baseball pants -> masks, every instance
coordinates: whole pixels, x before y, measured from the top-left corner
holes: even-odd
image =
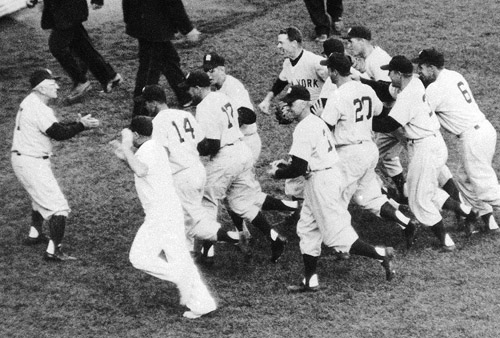
[[[38,158],[12,153],[11,159],[14,172],[19,181],[28,193],[32,202],[32,209],[39,212],[44,219],[48,219],[53,215],[68,216],[70,209],[68,203],[63,194],[52,172],[50,159]]]
[[[403,170],[399,156],[404,147],[405,138],[404,137],[402,128],[398,128],[397,130],[391,133],[375,133],[375,142],[379,151],[379,155],[381,163],[381,168],[385,175],[391,177],[401,174]]]
[[[343,188],[340,183],[342,175],[339,167],[335,166],[329,169],[313,172],[308,177],[305,181],[304,190],[304,201],[297,226],[297,233],[300,240],[299,244],[301,253],[316,257],[321,254],[321,244],[334,248],[338,251],[343,252],[349,252],[351,246],[359,237],[351,225],[351,216],[347,209],[349,202],[342,198]]]
[[[228,204],[231,210],[248,222],[252,222],[260,210],[257,200],[261,192],[260,185],[255,177],[253,166],[253,161],[251,152],[247,145],[242,141],[238,141],[234,144],[225,146],[219,150],[218,154],[206,164],[207,182],[205,188],[203,199],[203,206],[207,208],[211,217],[216,220],[219,202],[227,197]]]
[[[343,11],[343,5],[342,0],[304,0],[305,4],[310,16],[312,21],[315,26],[315,30],[317,35],[325,34],[328,35],[330,34],[330,28],[333,22],[338,21],[342,17]]]
[[[487,119],[472,128],[464,132],[460,136],[460,144],[461,158],[457,175],[459,188],[465,201],[477,211],[478,211],[480,216],[493,212],[493,207],[500,208],[500,187],[496,173],[492,166],[492,162],[495,151],[497,136],[495,129]]]
[[[184,215],[185,226],[188,248],[193,248],[195,238],[204,240],[217,241],[217,232],[221,226],[216,220],[216,218],[212,218],[208,211],[202,204],[202,202],[206,180],[206,175],[204,166],[200,163],[199,165],[180,171],[173,175],[173,181],[183,209]]]
[[[340,181],[346,187],[343,193],[343,197],[347,202],[353,198],[356,203],[361,207],[380,217],[380,210],[383,204],[388,201],[386,196],[381,193],[381,188],[375,170],[379,158],[377,146],[372,141],[366,141],[362,143],[343,146],[335,148],[340,158],[340,164],[342,176]]]
[[[187,306],[190,310],[201,313],[209,312],[216,308],[215,300],[213,299],[203,281],[190,255],[185,242],[184,227],[180,219],[170,219],[164,215],[162,218],[146,220],[139,229],[133,241],[129,256],[130,261],[134,267],[160,279],[174,283],[178,287],[180,294],[180,303]]]
[[[409,161],[407,177],[407,183],[409,206],[419,222],[427,226],[431,226],[442,220],[440,211],[444,203],[449,196],[445,191],[439,188],[438,183],[438,179],[443,167],[447,161],[448,153],[447,149],[441,134],[438,131],[435,135],[416,140],[408,140],[407,146],[409,157]]]

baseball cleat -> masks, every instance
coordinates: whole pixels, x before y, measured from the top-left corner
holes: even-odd
[[[243,254],[245,258],[245,261],[250,261],[252,256],[252,253],[249,240],[251,236],[247,229],[239,232],[239,241],[237,245],[240,250]]]
[[[498,234],[500,233],[500,229],[497,223],[492,214],[493,213],[490,213],[485,215],[481,216],[484,222],[484,226],[482,227],[482,231],[491,234]]]
[[[107,93],[111,93],[113,89],[113,88],[117,87],[122,84],[124,80],[123,80],[122,76],[118,73],[117,73],[114,78],[110,80],[107,84],[105,88],[103,88],[103,92]]]
[[[201,313],[193,311],[187,311],[183,313],[183,317],[190,319],[196,319],[201,317],[214,311],[216,310],[214,309],[207,312]]]
[[[293,293],[315,292],[319,291],[320,289],[317,274],[315,274],[310,277],[308,283],[305,278],[297,285],[291,285],[287,286],[287,288],[288,292]]]
[[[75,85],[73,89],[70,93],[66,98],[67,103],[73,103],[82,98],[85,94],[87,92],[91,89],[91,83],[92,82],[88,81],[84,83],[79,83]]]
[[[272,253],[271,258],[271,262],[275,263],[279,260],[283,253],[286,245],[286,239],[278,235],[278,237],[274,240],[271,239],[271,249]]]
[[[44,260],[46,261],[59,262],[77,260],[77,258],[69,255],[65,253],[59,248],[55,250],[57,251],[53,254],[46,252],[44,254]]]
[[[386,247],[385,250],[385,255],[383,260],[381,264],[385,270],[386,274],[386,279],[387,281],[391,281],[394,277],[395,275],[395,271],[392,265],[392,262],[394,258],[394,249],[391,247]]]
[[[27,246],[29,246],[41,244],[46,244],[49,242],[49,238],[45,235],[43,234],[41,234],[37,237],[28,237],[23,240],[23,244]]]
[[[471,210],[469,214],[465,217],[464,224],[464,231],[467,237],[469,237],[475,233],[479,232],[477,228],[476,230],[475,223],[478,216],[476,212],[472,210]]]

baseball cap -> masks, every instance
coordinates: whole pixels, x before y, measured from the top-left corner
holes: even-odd
[[[345,75],[350,74],[350,70],[352,65],[351,61],[347,56],[342,53],[337,53],[335,52],[331,54],[330,55],[327,59],[320,61],[320,64],[336,70],[342,75],[347,74]]]
[[[157,85],[148,85],[143,88],[141,96],[135,98],[134,101],[139,102],[150,102],[152,101],[165,102],[167,101],[165,92],[161,86]]]
[[[371,35],[371,31],[367,28],[362,26],[353,26],[347,31],[347,35],[346,35],[342,37],[343,39],[360,38],[368,40],[372,39]]]
[[[297,85],[294,85],[289,88],[286,95],[280,100],[288,104],[289,104],[297,100],[310,101],[310,94],[308,90],[305,87]]]
[[[336,52],[339,53],[344,54],[345,50],[344,46],[342,41],[334,38],[330,38],[323,42],[323,54],[327,56],[328,56],[332,53]]]
[[[183,82],[178,86],[185,89],[198,86],[201,87],[209,87],[210,85],[210,79],[208,75],[204,72],[202,71],[194,71],[187,74],[184,82]]]
[[[43,81],[48,79],[52,79],[57,80],[61,77],[57,76],[53,76],[52,72],[48,69],[43,68],[39,68],[32,73],[30,77],[30,85],[32,90],[34,88]]]
[[[203,58],[203,70],[206,72],[211,70],[219,66],[224,66],[225,64],[225,59],[221,56],[215,53],[207,53]]]
[[[135,116],[132,120],[129,128],[132,132],[136,132],[140,135],[146,136],[150,136],[152,135],[153,127],[152,118],[147,116]]]
[[[413,65],[410,60],[406,58],[407,57],[400,55],[398,55],[393,57],[389,63],[380,67],[382,70],[397,71],[398,71],[402,73],[407,74],[413,73]]]
[[[444,58],[443,54],[437,51],[437,50],[433,48],[431,49],[425,49],[421,51],[420,52],[418,56],[418,57],[413,59],[412,62],[418,64],[426,64],[433,65],[437,67],[443,67],[444,65]]]

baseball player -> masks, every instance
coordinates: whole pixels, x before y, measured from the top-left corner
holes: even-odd
[[[161,145],[151,138],[153,127],[151,118],[144,116],[134,117],[129,128],[122,131],[122,142],[114,141],[115,154],[126,162],[134,174],[136,189],[145,213],[145,220],[137,232],[131,247],[129,257],[130,261],[134,267],[160,279],[172,282],[178,287],[180,295],[180,303],[191,310],[184,312],[183,316],[191,319],[198,318],[216,309],[216,304],[203,282],[186,246],[183,214],[180,201],[176,194],[174,186],[167,153]],[[137,147],[137,152],[133,152],[131,147]]]
[[[454,200],[443,190],[438,187],[438,177],[447,160],[448,152],[440,131],[439,121],[427,102],[424,86],[420,80],[413,76],[413,65],[406,57],[399,55],[392,58],[389,64],[381,66],[382,70],[388,70],[392,85],[399,90],[396,101],[388,115],[381,115],[373,119],[373,131],[390,132],[398,128],[403,127],[407,143],[409,158],[407,184],[409,205],[419,222],[426,226],[430,226],[439,240],[444,251],[451,251],[455,249],[455,244],[446,230],[440,212],[441,208],[449,209],[460,213],[470,221],[475,217],[474,213],[471,208]]]
[[[423,49],[413,61],[418,64],[418,72],[422,80],[427,83],[426,94],[432,109],[434,110],[442,127],[459,138],[461,146],[461,160],[458,172],[458,184],[463,197],[483,219],[487,230],[494,232],[500,232],[499,228],[492,214],[493,207],[500,207],[500,188],[495,171],[492,167],[492,161],[495,151],[497,136],[494,128],[479,108],[467,82],[461,74],[444,68],[444,58],[443,54],[434,49]]]
[[[358,70],[365,73],[372,80],[389,82],[391,81],[387,71],[380,69],[380,66],[387,64],[391,58],[388,53],[378,46],[374,45],[371,41],[372,37],[371,31],[367,28],[362,26],[353,26],[348,30],[347,35],[342,38],[348,41],[348,48],[350,48],[355,56],[360,56],[364,61],[364,68]],[[399,195],[404,201],[404,187],[405,179],[399,155],[403,148],[404,139],[402,130],[397,130],[392,133],[376,133],[375,137],[375,141],[379,150],[380,156],[382,163],[382,168],[386,175],[390,177],[395,184]],[[388,108],[393,104],[393,100],[388,99],[387,101],[383,100]]]
[[[302,45],[303,37],[301,31],[295,27],[290,27],[280,31],[278,35],[278,48],[285,57],[281,71],[272,88],[258,107],[264,114],[269,114],[269,110],[272,99],[280,93],[289,85],[301,85],[307,88],[313,101],[318,99],[323,85],[328,76],[327,69],[319,64],[322,59],[322,57],[304,49]],[[285,181],[285,194],[291,196],[295,199],[302,199],[304,181],[302,177],[298,177],[297,179]]]
[[[283,253],[286,241],[267,221],[256,204],[261,185],[256,180],[253,169],[253,160],[251,152],[247,145],[242,140],[243,136],[238,126],[238,111],[233,106],[229,98],[221,92],[212,92],[210,88],[210,80],[206,72],[197,71],[187,74],[186,81],[181,85],[185,88],[189,88],[189,92],[194,99],[199,102],[196,109],[196,118],[206,137],[198,145],[198,150],[201,156],[211,157],[206,166],[207,178],[203,200],[203,205],[209,209],[211,216],[215,219],[217,215],[219,202],[227,197],[229,208],[239,216],[259,229],[270,239],[272,252],[271,261],[276,262]]]
[[[237,79],[226,73],[225,63],[225,59],[221,56],[215,53],[207,53],[203,59],[203,69],[208,75],[213,86],[219,91],[227,95],[234,107],[238,112],[238,117],[240,129],[243,135],[243,140],[252,152],[254,163],[256,163],[260,155],[261,149],[261,140],[257,130],[256,117],[250,97],[248,92],[242,83]],[[298,201],[293,201],[279,200],[260,191],[257,201],[257,205],[264,210],[295,211],[298,207]],[[232,218],[239,230],[241,230],[238,225],[242,223],[232,214]],[[256,188],[260,190],[260,185]]]
[[[394,253],[391,247],[374,247],[360,240],[351,225],[351,217],[347,209],[349,201],[343,197],[341,182],[342,177],[338,156],[336,152],[332,135],[324,121],[310,112],[310,93],[304,86],[291,86],[282,100],[290,106],[291,113],[298,122],[293,134],[293,141],[289,154],[293,157],[289,165],[274,161],[268,173],[278,179],[305,176],[304,202],[297,226],[297,233],[300,239],[300,247],[304,264],[304,277],[299,285],[292,285],[287,288],[291,292],[317,291],[319,287],[318,277],[316,271],[322,243],[338,251],[352,254],[361,255],[381,260],[386,273],[386,280],[393,279],[395,272],[391,264]]]
[[[15,175],[28,193],[32,202],[32,222],[29,234],[24,244],[31,245],[49,242],[44,256],[44,260],[57,262],[77,259],[64,253],[61,246],[65,231],[66,220],[70,211],[68,203],[60,189],[51,169],[52,144],[51,139],[59,141],[69,139],[86,129],[96,128],[100,122],[90,115],[79,117],[79,121],[67,124],[58,122],[53,110],[48,106],[49,101],[57,98],[59,86],[56,81],[58,78],[53,76],[49,69],[38,69],[32,73],[30,78],[31,92],[21,103],[17,114],[11,151],[11,160]],[[50,240],[43,233],[42,228],[44,219],[48,221]]]
[[[198,154],[197,145],[204,137],[201,129],[193,115],[182,110],[170,109],[166,103],[166,95],[163,89],[157,85],[149,85],[144,88],[141,98],[144,102],[146,109],[154,116],[152,138],[167,150],[175,188],[183,208],[189,250],[194,251],[194,239],[217,241],[224,241],[232,243],[238,243],[239,233],[223,230],[215,218],[211,218],[207,211],[202,205],[202,200],[206,177],[205,169]]]
[[[408,248],[413,244],[416,228],[416,220],[412,221],[398,210],[399,205],[393,206],[386,195],[382,194],[375,170],[378,160],[378,150],[372,139],[372,124],[373,116],[381,113],[383,105],[371,87],[351,79],[350,75],[351,61],[342,53],[333,53],[321,63],[328,67],[332,82],[337,86],[337,90],[332,93],[327,102],[321,117],[333,131],[333,137],[336,149],[339,157],[342,177],[341,182],[346,187],[344,193],[349,201],[354,195],[354,201],[361,206],[381,218],[394,221],[403,228]]]

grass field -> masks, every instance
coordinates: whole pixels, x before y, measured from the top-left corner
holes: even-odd
[[[136,270],[128,263],[128,251],[143,217],[131,174],[111,153],[107,145],[129,121],[136,68],[137,41],[126,36],[121,20],[90,26],[89,32],[99,49],[126,79],[124,85],[108,96],[94,90],[85,102],[57,109],[62,120],[74,119],[77,113],[91,113],[102,121],[100,129],[85,132],[71,140],[55,143],[54,171],[72,207],[65,240],[67,250],[80,258],[75,263],[55,265],[42,262],[43,247],[25,247],[21,243],[29,228],[30,206],[27,195],[15,178],[10,165],[10,146],[17,107],[28,91],[28,76],[36,66],[46,66],[63,75],[62,70],[48,51],[45,33],[4,18],[0,23],[0,132],[6,137],[0,146],[0,166],[0,337],[374,337],[498,337],[500,330],[499,312],[500,238],[477,235],[469,239],[459,232],[451,232],[459,248],[454,253],[442,254],[430,231],[423,231],[413,251],[405,255],[402,235],[395,225],[381,222],[368,213],[353,209],[353,224],[363,238],[374,244],[393,246],[397,249],[397,277],[390,283],[385,281],[383,269],[371,260],[356,257],[340,262],[326,249],[318,265],[322,291],[314,294],[288,295],[285,288],[287,284],[298,281],[302,273],[302,263],[294,228],[280,227],[291,241],[279,264],[268,264],[269,249],[258,232],[252,232],[256,238],[254,261],[248,265],[232,246],[219,245],[215,266],[201,270],[219,305],[219,311],[195,321],[184,319],[175,287]],[[448,68],[459,71],[466,77],[481,108],[496,128],[500,129],[498,94],[500,61],[498,43],[500,29],[496,13],[500,8],[497,0],[442,1],[345,0],[345,25],[364,24],[371,28],[377,42],[391,54],[416,55],[422,48],[434,46],[445,52]],[[204,53],[214,50],[226,56],[228,72],[241,79],[257,104],[265,96],[278,72],[282,59],[276,48],[278,29],[291,25],[297,25],[307,37],[306,48],[319,53],[322,47],[311,41],[313,28],[302,1],[228,0],[186,1],[194,20],[206,35],[200,46],[179,46],[184,70],[198,68]],[[282,182],[273,182],[265,173],[266,164],[287,154],[293,126],[279,126],[272,116],[259,115],[258,120],[264,149],[257,168],[264,191],[283,197]],[[453,170],[457,167],[456,139],[445,134],[449,149],[449,167]],[[279,225],[286,214],[268,213],[270,221]],[[61,95],[68,93],[70,82],[63,76]],[[447,226],[454,227],[454,217],[445,213]],[[499,159],[495,158],[494,167],[499,168]],[[172,102],[174,97],[165,84]]]

